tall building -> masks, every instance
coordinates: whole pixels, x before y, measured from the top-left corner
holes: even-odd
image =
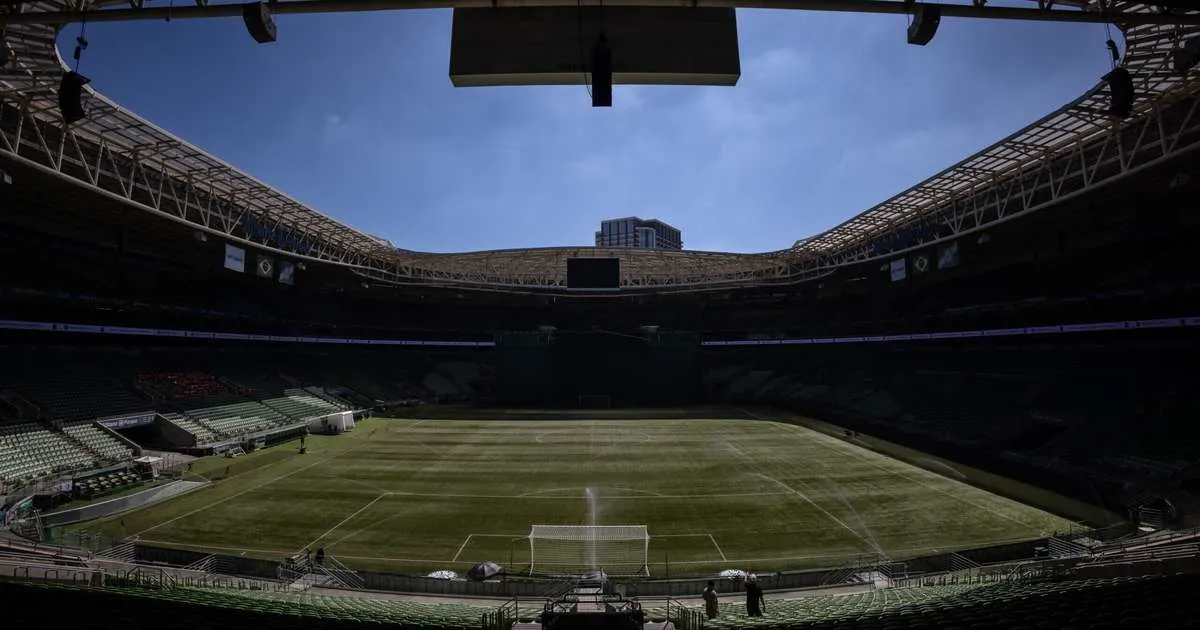
[[[595,232],[595,246],[600,247],[625,247],[651,249],[682,250],[682,236],[680,230],[656,219],[645,220],[638,217],[626,217],[601,221],[601,229]]]

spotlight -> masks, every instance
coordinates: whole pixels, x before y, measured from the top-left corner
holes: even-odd
[[[1108,83],[1110,90],[1110,104],[1108,110],[1109,115],[1118,118],[1127,118],[1131,115],[1135,98],[1135,92],[1131,74],[1123,67],[1118,67],[1101,78]]]
[[[250,2],[242,5],[242,15],[246,28],[255,41],[261,44],[275,42],[277,38],[277,28],[265,2]]]
[[[612,52],[605,35],[601,33],[598,38],[592,52],[591,78],[592,86],[592,107],[612,107]]]
[[[1181,74],[1185,74],[1200,61],[1200,36],[1193,36],[1181,47],[1172,52],[1175,71]]]
[[[932,40],[940,24],[941,12],[941,7],[937,5],[920,4],[915,6],[912,23],[908,26],[907,39],[908,44],[924,46]]]
[[[82,96],[83,88],[91,80],[75,72],[65,72],[61,80],[58,97],[60,112],[66,124],[71,124],[85,118],[86,114],[82,104]]]

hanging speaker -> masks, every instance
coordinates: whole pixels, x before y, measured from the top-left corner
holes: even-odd
[[[612,99],[613,72],[612,63],[612,52],[605,35],[601,32],[593,49],[591,70],[592,92],[592,107],[612,107]]]
[[[1200,36],[1193,36],[1180,47],[1173,51],[1173,57],[1174,69],[1181,74],[1185,74],[1200,61]]]
[[[1131,115],[1135,98],[1135,92],[1131,74],[1123,67],[1118,67],[1102,77],[1108,84],[1110,91],[1110,103],[1108,111],[1109,115],[1122,119],[1127,118]]]
[[[277,38],[277,28],[265,2],[251,2],[242,5],[242,13],[244,22],[248,31],[255,41],[261,44],[275,42]]]
[[[85,118],[86,114],[82,103],[83,87],[89,83],[89,79],[75,72],[65,72],[61,80],[58,97],[60,112],[67,125],[71,124]]]
[[[936,5],[918,4],[915,8],[912,21],[908,28],[907,35],[908,44],[924,46],[929,43],[935,35],[940,23],[941,13],[941,7]]]

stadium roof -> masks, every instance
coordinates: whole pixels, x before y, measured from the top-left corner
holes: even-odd
[[[799,240],[789,249],[758,254],[569,247],[440,254],[400,250],[381,238],[361,232],[309,207],[160,128],[88,88],[88,118],[66,127],[58,111],[57,86],[66,68],[55,44],[59,25],[36,23],[35,15],[78,10],[75,0],[45,0],[21,3],[0,3],[0,20],[29,18],[4,27],[13,59],[0,72],[0,156],[54,172],[100,194],[133,204],[145,210],[240,243],[294,257],[342,264],[377,282],[416,283],[521,291],[565,288],[565,258],[580,256],[620,257],[625,289],[698,290],[736,285],[787,283],[821,276],[841,265],[876,258],[954,238],[1044,207],[1060,198],[1082,192],[1200,145],[1200,82],[1197,67],[1186,74],[1173,70],[1172,53],[1188,38],[1200,35],[1200,27],[1156,23],[1122,26],[1127,48],[1122,62],[1134,78],[1137,97],[1132,117],[1118,121],[1107,114],[1110,93],[1103,82],[1058,110],[976,154],[826,232]],[[1164,22],[1162,9],[1133,1],[1077,0],[1057,3],[1086,12],[1115,11]],[[143,7],[141,1],[91,3],[92,15],[110,6]],[[1200,10],[1174,10],[1182,21],[1200,23]],[[412,5],[454,6],[453,0]],[[1038,8],[1048,9],[1048,0],[1038,0]]]

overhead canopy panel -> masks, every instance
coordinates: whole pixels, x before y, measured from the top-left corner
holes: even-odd
[[[454,9],[450,65],[451,81],[456,87],[583,84],[589,67],[592,48],[602,29],[612,50],[613,83],[622,84],[735,86],[740,76],[740,65],[736,19],[734,8],[625,7],[567,7],[476,8]]]

